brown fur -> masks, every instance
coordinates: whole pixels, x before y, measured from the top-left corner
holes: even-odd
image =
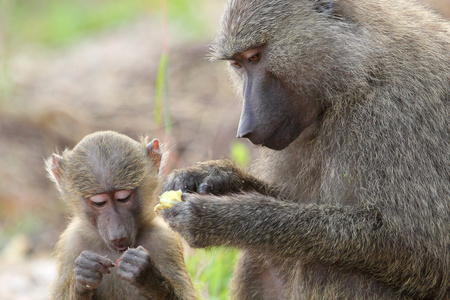
[[[51,290],[51,299],[79,299],[75,291],[74,262],[82,251],[88,250],[106,257],[114,262],[123,255],[123,252],[113,251],[105,243],[90,215],[90,211],[85,199],[96,194],[118,190],[136,190],[140,208],[134,212],[134,221],[129,225],[134,227],[136,234],[132,247],[143,246],[149,253],[157,272],[146,279],[146,284],[152,291],[144,297],[137,288],[121,278],[117,274],[117,266],[110,269],[111,273],[103,276],[100,286],[88,295],[86,299],[142,299],[152,295],[157,299],[165,299],[168,291],[176,296],[170,296],[179,299],[195,299],[196,295],[185,267],[182,246],[178,236],[173,232],[154,214],[153,209],[157,201],[157,195],[160,191],[157,166],[147,157],[147,138],[143,138],[140,144],[126,136],[114,132],[106,131],[88,135],[72,150],[65,150],[59,160],[59,168],[50,157],[47,162],[47,169],[51,178],[57,185],[62,197],[69,205],[73,214],[70,223],[57,244],[56,253],[58,265],[58,274]],[[163,284],[170,287],[166,289]]]

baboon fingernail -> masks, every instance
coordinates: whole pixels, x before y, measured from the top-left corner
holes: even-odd
[[[211,185],[210,187],[207,183],[203,183],[199,186],[198,191],[198,193],[201,194],[207,194],[211,192]]]

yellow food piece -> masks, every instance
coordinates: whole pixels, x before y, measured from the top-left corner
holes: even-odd
[[[168,191],[162,194],[159,198],[160,198],[160,203],[155,206],[154,210],[157,214],[160,210],[169,208],[178,203],[182,202],[182,192],[183,191],[180,190],[176,191]]]

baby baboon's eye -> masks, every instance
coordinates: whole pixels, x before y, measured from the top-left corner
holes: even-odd
[[[103,194],[100,194],[92,196],[89,199],[93,205],[97,207],[101,207],[105,206],[108,200],[108,198]]]
[[[129,201],[131,197],[132,193],[132,191],[130,190],[123,190],[115,192],[115,199],[120,202],[125,203]]]

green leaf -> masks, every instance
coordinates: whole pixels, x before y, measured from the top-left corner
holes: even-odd
[[[196,288],[202,295],[207,296],[207,299],[229,299],[229,282],[232,276],[237,260],[239,252],[238,250],[219,247],[218,248],[206,249],[195,249],[194,253],[186,255],[186,265]]]
[[[155,90],[155,121],[158,126],[162,126],[164,119],[166,132],[170,132],[172,128],[171,116],[170,111],[170,102],[168,88],[167,72],[168,60],[168,56],[166,53],[162,53],[160,60],[157,76]],[[163,105],[164,107],[164,113],[163,113]]]
[[[249,163],[251,159],[251,155],[249,150],[246,145],[240,142],[236,141],[232,143],[230,147],[231,151],[231,159],[239,166],[245,168]]]

